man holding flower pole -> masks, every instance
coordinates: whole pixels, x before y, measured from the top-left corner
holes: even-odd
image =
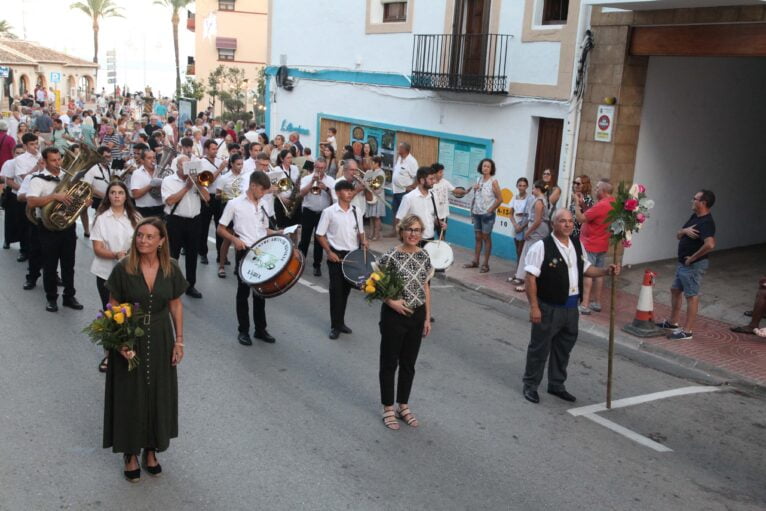
[[[579,317],[578,305],[582,298],[584,277],[601,277],[611,274],[619,274],[621,266],[614,264],[601,268],[594,267],[586,257],[585,250],[580,242],[570,237],[574,229],[574,219],[568,209],[560,208],[555,211],[551,220],[553,233],[544,239],[536,242],[530,248],[524,262],[526,274],[526,291],[530,306],[531,338],[527,352],[523,396],[532,403],[539,403],[538,387],[542,380],[546,363],[550,355],[547,392],[569,402],[577,401],[575,397],[567,391],[564,384],[567,376],[567,367],[570,353],[578,337]]]

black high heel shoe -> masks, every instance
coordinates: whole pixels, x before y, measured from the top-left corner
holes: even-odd
[[[142,463],[146,471],[151,475],[156,477],[160,475],[162,471],[161,465],[157,461],[157,465],[153,466],[149,466],[147,461],[148,455],[150,451],[155,453],[155,460],[156,458],[156,451],[152,449],[144,449],[142,455]]]
[[[139,482],[141,473],[140,466],[139,468],[130,471],[126,470],[124,471],[124,475],[127,480],[132,483],[136,483]],[[134,455],[130,454],[124,454],[123,458],[126,466],[130,460]]]

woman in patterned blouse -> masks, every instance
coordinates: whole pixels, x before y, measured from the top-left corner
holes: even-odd
[[[399,430],[398,418],[414,428],[419,424],[409,407],[408,403],[415,372],[415,366],[422,338],[429,334],[431,326],[430,288],[428,284],[432,273],[430,258],[426,252],[419,247],[423,230],[423,223],[417,215],[408,215],[398,223],[397,230],[401,244],[384,253],[378,263],[386,271],[395,271],[401,278],[404,284],[401,299],[386,299],[381,308],[380,326],[381,336],[379,378],[383,408],[383,423],[391,430]],[[399,408],[394,410],[394,380],[397,367],[399,371],[396,399]]]

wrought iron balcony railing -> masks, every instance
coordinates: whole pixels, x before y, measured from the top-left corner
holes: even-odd
[[[489,94],[508,94],[507,63],[508,49],[511,36],[500,34],[428,34],[414,36],[412,67],[412,88],[443,90]]]

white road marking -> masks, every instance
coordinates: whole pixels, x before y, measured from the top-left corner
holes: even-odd
[[[607,428],[640,444],[650,448],[658,452],[672,452],[672,449],[669,448],[633,431],[611,421],[595,414],[584,414],[582,416]]]
[[[215,244],[216,243],[216,239],[213,237],[207,237],[208,242]]]
[[[312,283],[302,278],[298,280],[298,283],[310,288],[317,292],[325,294],[329,293],[329,290],[328,290],[321,286]]]
[[[612,409],[625,407],[671,397],[685,395],[720,391],[721,387],[701,386],[689,386],[665,391],[631,397],[618,400],[612,402]],[[607,410],[606,403],[601,403],[567,410],[571,415],[576,416],[591,414]]]
[[[452,288],[456,286],[452,285],[430,285],[431,289],[437,289]]]
[[[671,449],[644,436],[598,415],[598,412],[607,411],[606,402],[567,410],[569,414],[586,418],[646,447],[650,448],[658,452],[673,452]],[[723,390],[719,387],[703,386],[690,386],[617,400],[612,402],[612,409],[621,408],[667,398],[685,395],[714,392]]]

